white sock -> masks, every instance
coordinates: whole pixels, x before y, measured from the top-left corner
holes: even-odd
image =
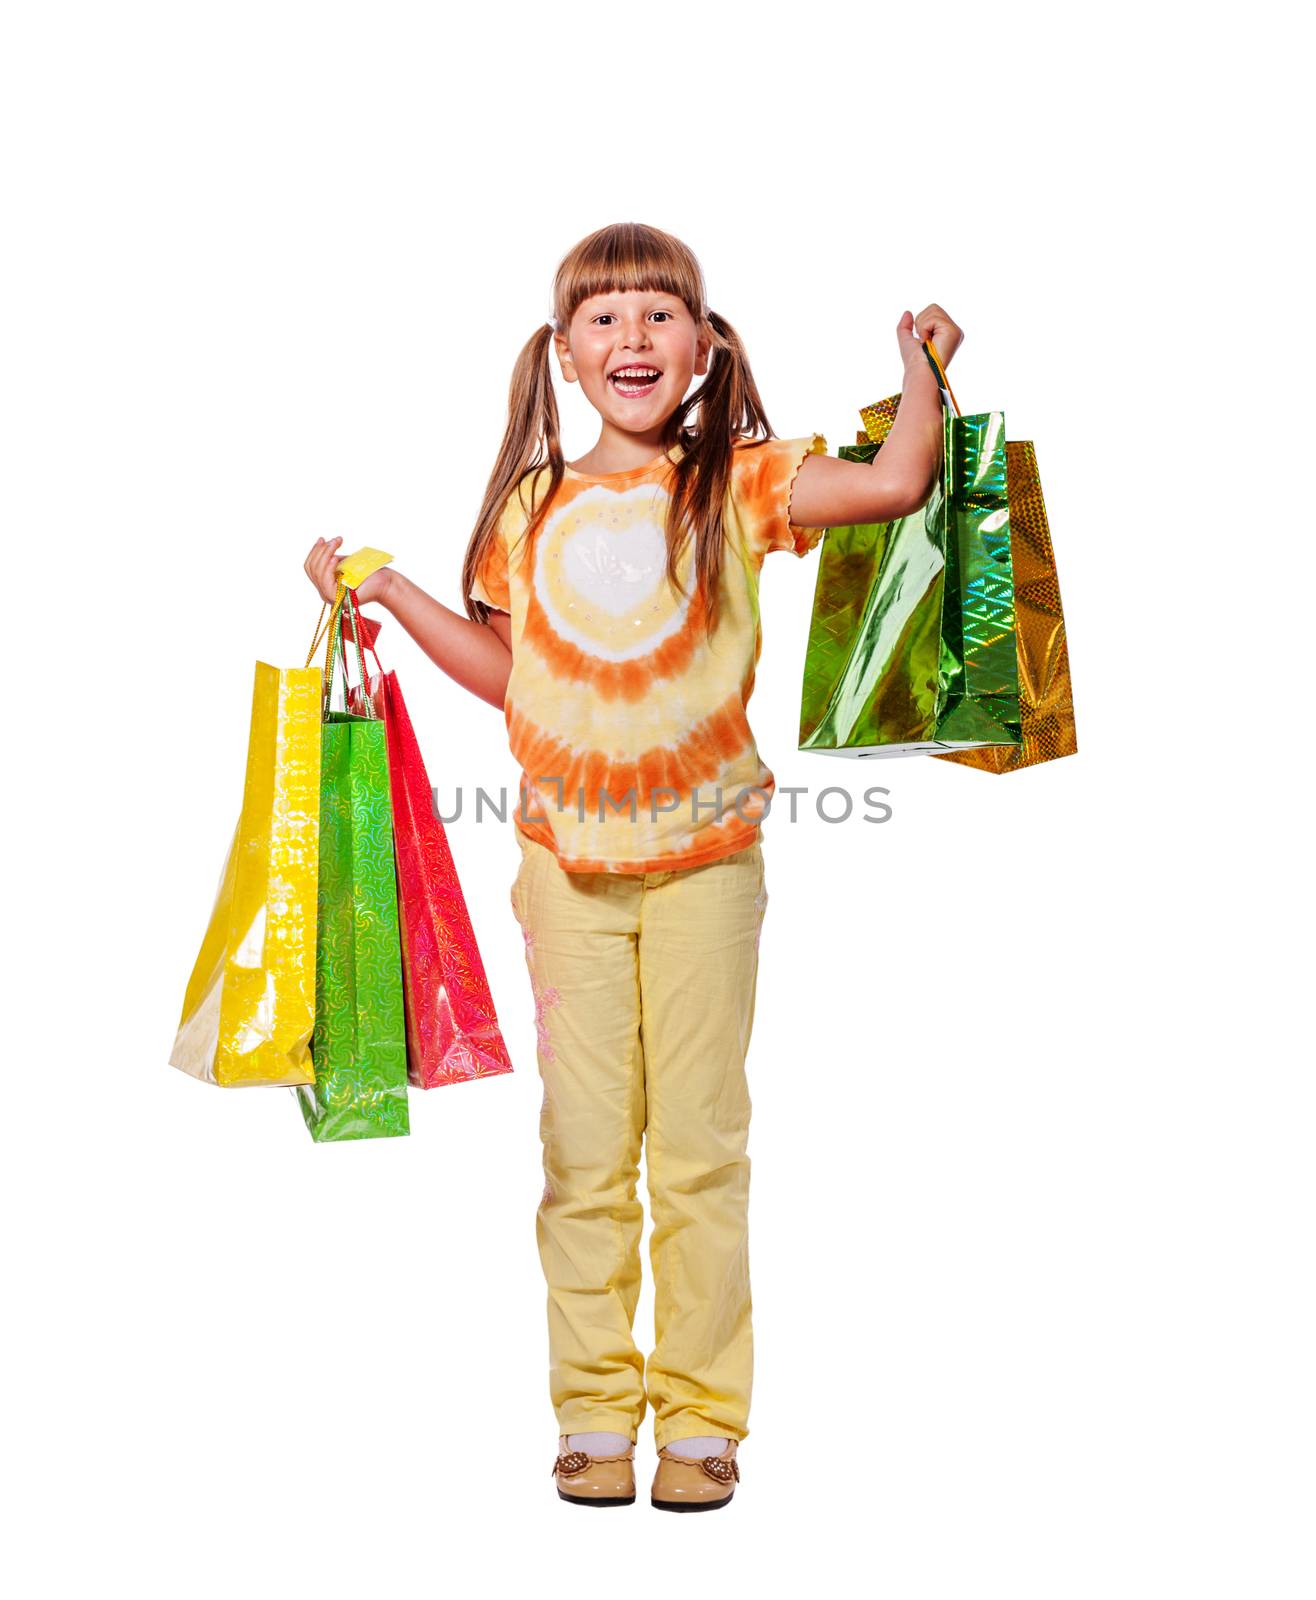
[[[667,1448],[676,1455],[697,1459],[712,1455],[721,1455],[730,1442],[724,1437],[699,1436],[701,1437],[686,1438],[672,1442]]]
[[[567,1435],[567,1449],[572,1450],[579,1450],[594,1456],[611,1456],[624,1454],[632,1443],[628,1437],[613,1432],[588,1432]]]

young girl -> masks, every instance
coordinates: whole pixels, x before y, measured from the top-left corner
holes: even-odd
[[[659,1461],[650,1500],[665,1510],[709,1510],[729,1503],[739,1476],[737,1445],[747,1436],[753,1350],[747,1236],[750,1097],[745,1076],[766,893],[760,828],[775,786],[745,718],[761,646],[757,576],[768,551],[809,552],[828,526],[880,522],[917,510],[932,492],[941,450],[941,399],[921,339],[949,363],[962,334],[938,305],[898,321],[903,397],[889,436],[871,465],[828,458],[823,436],[774,437],[736,331],[707,305],[700,264],[683,242],[640,223],[603,227],[569,251],[555,274],[552,319],[524,345],[513,372],[507,429],[462,570],[466,616],[444,607],[391,567],[366,579],[357,596],[384,604],[445,673],[504,712],[512,751],[522,769],[514,830],[521,857],[510,899],[522,929],[535,1002],[545,1180],[536,1231],[547,1284],[551,1395],[559,1432],[554,1478],[563,1500],[600,1506],[634,1502],[634,1445],[646,1408],[653,1408]],[[595,446],[573,464],[563,461],[550,353],[566,381],[580,384],[602,425]],[[636,1190],[643,1142],[651,1207],[656,1342],[647,1362],[631,1337],[641,1276],[642,1209]],[[333,598],[340,540],[316,541],[305,567],[323,598]]]

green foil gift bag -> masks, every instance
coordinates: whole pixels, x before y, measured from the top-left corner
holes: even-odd
[[[1018,745],[994,745],[937,754],[935,759],[997,775],[1077,754],[1075,711],[1067,637],[1056,562],[1033,441],[1010,439],[1006,447],[1022,742]]]
[[[346,655],[341,635],[344,592],[340,591],[330,622],[322,722],[315,1026],[311,1045],[316,1081],[296,1089],[308,1128],[317,1143],[408,1135],[409,1125],[404,999],[386,728],[365,698],[367,716],[330,709],[335,643],[342,658],[346,701]]]
[[[1000,411],[961,416],[933,355],[943,403],[943,454],[938,480],[928,501],[917,513],[887,523],[831,527],[822,539],[801,696],[799,750],[848,757],[904,756],[1020,743],[1020,705],[1015,636],[1004,417]],[[867,428],[855,445],[838,448],[841,459],[869,462],[876,457],[896,415],[900,396],[860,411]]]

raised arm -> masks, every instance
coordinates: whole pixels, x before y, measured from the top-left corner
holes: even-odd
[[[510,617],[506,612],[491,611],[488,623],[480,623],[443,605],[395,569],[387,566],[370,575],[356,591],[360,602],[377,601],[389,611],[435,664],[463,688],[502,710],[504,705],[511,668]],[[307,558],[304,569],[323,597],[331,601],[335,593],[339,538],[317,541]]]
[[[942,405],[936,376],[922,348],[921,339],[931,338],[946,365],[964,335],[935,303],[919,314],[917,337],[911,313],[905,312],[897,328],[905,371],[900,404],[887,438],[871,463],[850,462],[823,455],[809,455],[801,464],[795,478],[790,509],[791,522],[800,527],[827,527],[890,521],[918,510],[930,497],[940,465],[942,445]]]

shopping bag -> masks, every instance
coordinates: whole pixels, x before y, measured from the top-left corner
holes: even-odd
[[[343,595],[341,589],[330,617],[321,730],[319,877],[315,1023],[312,1042],[315,1082],[296,1089],[305,1121],[316,1143],[408,1135],[407,1071],[399,928],[385,726],[368,707],[364,716],[331,709],[335,657],[342,657],[346,701],[346,654],[341,635]]]
[[[368,678],[370,703],[387,734],[400,914],[409,1075],[412,1085],[429,1088],[508,1073],[514,1070],[501,1031],[468,909],[441,820],[436,815],[431,785],[395,671],[384,672],[373,645],[378,626],[370,638],[378,673]],[[360,713],[366,708],[363,685],[351,687],[348,705]],[[357,610],[354,592],[347,595],[359,636],[364,640],[364,619]]]
[[[937,482],[926,505],[910,516],[881,524],[830,527],[822,540],[802,687],[799,750],[846,757],[900,756],[1001,744],[1018,745],[1021,735],[1003,413],[961,414],[934,352],[923,348],[938,376],[942,401],[943,453]],[[842,459],[870,461],[878,454],[897,411],[899,395],[860,412],[868,427],[855,444],[837,450]]]
[[[187,988],[170,1064],[198,1078],[224,1086],[311,1084],[314,1074],[310,1045],[315,1015],[315,957],[317,933],[317,857],[320,807],[321,675],[319,669],[281,669],[262,662],[256,665],[243,799],[208,927]]]
[[[1055,559],[1033,442],[1006,440],[1006,455],[1022,743],[943,753],[938,758],[999,774],[1077,753],[1075,717],[1067,638]]]

